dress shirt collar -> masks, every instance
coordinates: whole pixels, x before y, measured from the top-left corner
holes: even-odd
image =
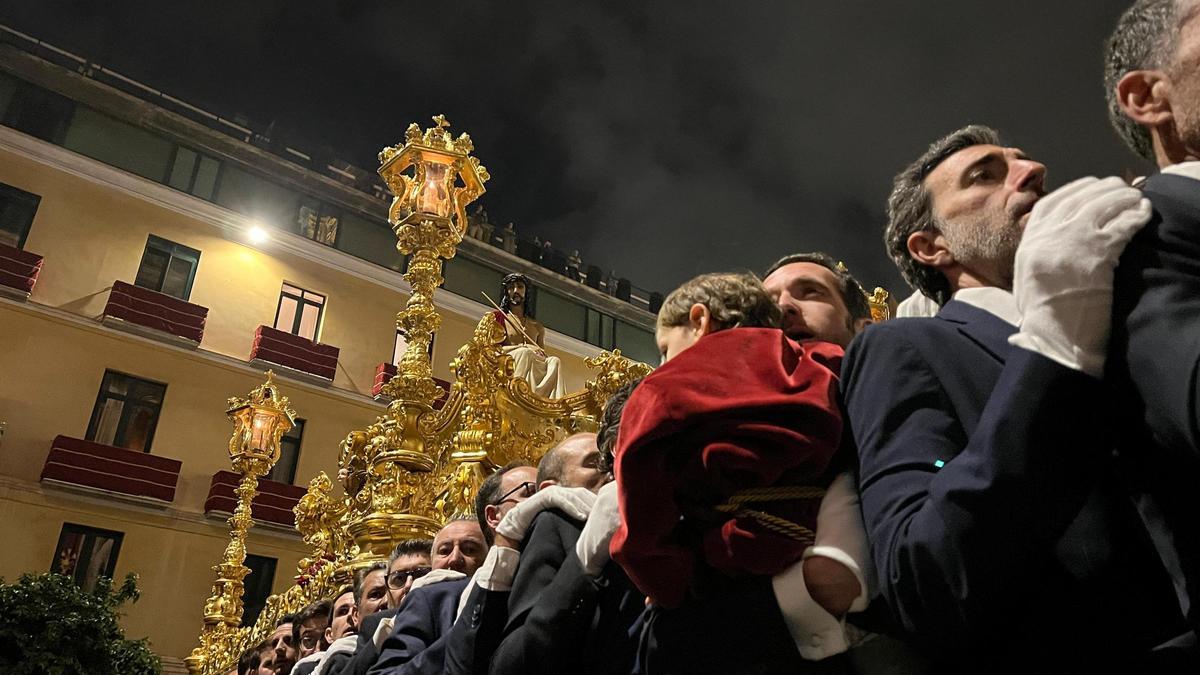
[[[1161,173],[1178,175],[1198,180],[1200,180],[1200,161],[1195,160],[1191,160],[1172,165],[1161,169]]]
[[[987,312],[1014,326],[1020,326],[1020,313],[1012,293],[996,287],[974,287],[960,289],[953,294],[953,299],[970,305]]]

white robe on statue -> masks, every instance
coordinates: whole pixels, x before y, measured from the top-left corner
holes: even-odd
[[[541,354],[537,348],[527,344],[503,346],[503,351],[513,357],[514,365],[514,377],[528,381],[534,392],[546,398],[561,398],[564,392],[560,372],[560,361],[558,357]]]

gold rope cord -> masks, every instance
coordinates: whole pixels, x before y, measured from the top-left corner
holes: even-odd
[[[728,501],[715,507],[717,511],[740,517],[752,519],[765,528],[808,546],[815,544],[815,534],[811,529],[783,518],[757,510],[746,508],[746,503],[759,503],[805,499],[821,499],[825,494],[825,489],[809,486],[771,486],[773,487],[751,488],[739,491],[730,496]]]

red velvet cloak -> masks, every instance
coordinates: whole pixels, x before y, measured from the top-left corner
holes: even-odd
[[[842,417],[837,398],[837,375],[843,352],[839,346],[820,342],[795,343],[777,329],[738,328],[711,333],[648,376],[634,391],[623,412],[615,456],[621,523],[611,542],[611,554],[637,586],[658,605],[674,608],[683,602],[698,559],[723,573],[777,574],[802,557],[806,545],[762,527],[752,519],[732,517],[711,508],[743,489],[786,485],[828,486],[828,470],[841,441]],[[814,529],[819,499],[748,505]]]

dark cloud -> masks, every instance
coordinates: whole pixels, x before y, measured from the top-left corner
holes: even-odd
[[[703,270],[764,267],[783,253],[822,248],[845,261],[868,284],[903,289],[880,244],[883,205],[892,175],[934,138],[971,121],[993,124],[1014,143],[1050,164],[1054,184],[1088,173],[1117,173],[1137,164],[1108,131],[1099,81],[1102,40],[1128,0],[1011,0],[1003,5],[942,0],[913,3],[821,3],[804,1],[623,3],[600,0],[559,3],[477,0],[452,3],[374,2],[300,3],[266,0],[250,3],[26,2],[0,9],[6,23],[187,99],[290,131],[299,147],[329,146],[354,163],[371,168],[377,148],[397,140],[408,123],[441,112],[476,139],[477,153],[495,175],[484,201],[495,221],[516,221],[519,232],[539,235],[648,287],[665,290]]]

